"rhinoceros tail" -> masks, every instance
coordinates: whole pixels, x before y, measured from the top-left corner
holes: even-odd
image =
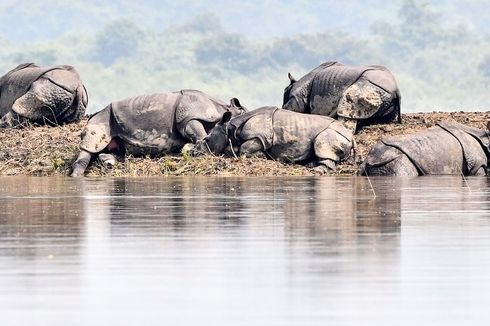
[[[102,110],[91,116],[84,130],[82,131],[80,148],[90,153],[98,153],[105,149],[109,144],[113,138],[113,134],[111,129],[112,119],[112,104],[110,104]]]

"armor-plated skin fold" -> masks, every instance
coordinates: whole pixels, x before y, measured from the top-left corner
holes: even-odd
[[[332,118],[323,116],[303,114],[274,107],[262,107],[234,118],[229,121],[224,120],[217,124],[205,139],[206,143],[203,149],[209,148],[213,153],[220,154],[226,151],[226,147],[230,142],[240,155],[248,155],[263,152],[270,158],[289,163],[309,164],[322,170],[335,169],[335,164],[348,158],[353,148],[353,134],[338,121]]]
[[[78,73],[73,66],[64,65],[51,67],[39,67],[32,63],[25,63],[18,66],[0,78],[0,127],[14,127],[21,126],[27,123],[34,124],[47,124],[54,125],[79,121],[84,116],[88,101],[88,95]]]
[[[325,62],[298,80],[297,81],[289,75],[291,82],[284,91],[283,108],[291,111],[329,116],[344,122],[351,128],[358,130],[363,126],[375,123],[386,123],[396,121],[401,122],[400,105],[401,96],[394,77],[388,69],[382,66],[375,65],[369,66],[350,66],[335,62]]]
[[[240,104],[237,99],[232,99],[229,105],[225,103],[199,91],[193,90],[183,90],[176,92],[144,95],[113,102],[90,118],[82,134],[82,138],[80,147],[81,153],[73,165],[72,177],[82,175],[94,155],[104,152],[114,153],[126,152],[136,156],[147,155],[153,156],[180,151],[186,143],[198,143],[206,136],[208,131],[220,120],[225,112],[229,112],[233,115],[239,115],[246,111]]]
[[[487,175],[488,160],[490,156],[490,135],[488,131],[470,127],[456,122],[440,122],[436,126],[417,133],[383,139],[373,147],[359,169],[359,174],[371,176],[376,175],[401,176],[436,175]]]

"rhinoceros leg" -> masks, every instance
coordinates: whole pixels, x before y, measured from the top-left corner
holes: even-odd
[[[202,141],[207,135],[206,131],[202,123],[198,120],[190,120],[186,125],[183,130],[183,137],[192,141],[189,143],[185,144],[181,151],[186,151],[195,156],[208,151],[203,151],[203,145]]]
[[[77,159],[72,166],[72,172],[71,176],[74,177],[83,176],[84,173],[94,155],[82,149]],[[101,162],[106,168],[110,168],[115,165],[116,161],[116,157],[112,154],[108,153],[101,153],[97,156]]]
[[[72,177],[76,177],[83,176],[84,173],[86,169],[90,163],[93,154],[87,151],[83,150],[82,149],[76,160],[73,164],[72,167],[72,171],[71,175]]]
[[[332,129],[324,129],[314,140],[314,151],[317,165],[321,166],[320,169],[335,170],[335,164],[348,158],[349,157],[353,147],[352,141],[343,136],[343,135]]]
[[[49,79],[41,78],[32,84],[28,92],[16,100],[12,106],[12,110],[21,116],[29,119],[35,122],[41,123],[56,124],[62,123],[62,121],[58,121],[57,119],[62,112],[71,105],[74,99],[74,94],[63,88],[53,83]]]
[[[116,158],[113,154],[109,153],[102,153],[98,155],[98,157],[101,162],[106,168],[110,168],[116,164]]]
[[[201,121],[195,120],[190,120],[186,125],[184,129],[184,137],[191,140],[194,143],[203,139],[207,136],[207,134],[204,126]]]
[[[321,160],[315,159],[306,166],[310,168],[311,168],[315,171],[321,174],[327,174],[331,172],[336,170],[336,164],[333,160],[327,159]]]
[[[257,138],[253,138],[244,142],[239,148],[239,155],[248,156],[253,156],[257,155],[261,153],[265,150],[261,141]]]

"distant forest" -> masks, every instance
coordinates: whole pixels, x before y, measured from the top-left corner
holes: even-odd
[[[383,64],[396,75],[402,94],[402,111],[407,112],[442,110],[482,111],[490,109],[490,27],[488,23],[490,0],[434,0],[403,0],[388,2],[378,0],[314,1],[288,0],[214,1],[210,3],[194,0],[184,2],[148,0],[132,1],[73,0],[69,2],[53,0],[35,1],[29,6],[19,6],[16,0],[3,0],[0,6],[0,20],[5,27],[0,32],[0,75],[23,62],[34,62],[41,65],[71,64],[77,67],[88,89],[90,99],[89,112],[96,112],[111,101],[139,94],[193,88],[202,90],[224,100],[237,96],[249,109],[264,105],[281,105],[283,89],[288,83],[287,72],[298,78],[322,62],[334,60],[349,64]]]

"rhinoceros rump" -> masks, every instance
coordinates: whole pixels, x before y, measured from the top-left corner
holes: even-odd
[[[83,117],[88,101],[87,93],[78,73],[72,66],[65,65],[46,68],[39,67],[32,63],[26,63],[18,66],[0,78],[0,127],[13,127],[27,123],[38,124],[49,124],[53,125],[78,121]]]
[[[183,90],[179,92],[144,95],[113,102],[90,118],[82,134],[81,151],[73,166],[72,176],[78,176],[83,174],[94,154],[103,153],[99,157],[103,163],[115,162],[115,157],[102,152],[116,153],[123,151],[136,156],[147,155],[157,155],[180,151],[185,144],[189,142],[195,143],[200,141],[206,136],[208,131],[220,120],[225,112],[229,112],[234,115],[238,115],[245,111],[237,99],[232,99],[229,105],[197,90]]]
[[[401,123],[400,106],[401,96],[394,77],[388,69],[382,66],[349,66],[336,62],[327,62],[322,64],[297,81],[289,73],[290,85],[284,90],[283,108],[291,111],[329,116],[343,121],[345,125],[354,130],[359,129],[363,126],[375,123],[388,123],[396,120]]]
[[[440,122],[436,126],[414,134],[383,139],[373,147],[360,167],[359,174],[372,176],[377,175],[402,176],[435,175],[451,174],[456,175],[485,175],[490,154],[489,147],[490,143],[489,132],[454,122]]]
[[[222,121],[216,125],[206,138],[204,147],[217,154],[225,152],[231,141],[235,153],[246,155],[262,152],[272,159],[290,163],[310,164],[324,171],[328,169],[335,169],[335,164],[348,158],[353,147],[352,133],[339,122],[329,117],[303,114],[272,107],[262,107],[231,119],[229,114],[225,114]]]

